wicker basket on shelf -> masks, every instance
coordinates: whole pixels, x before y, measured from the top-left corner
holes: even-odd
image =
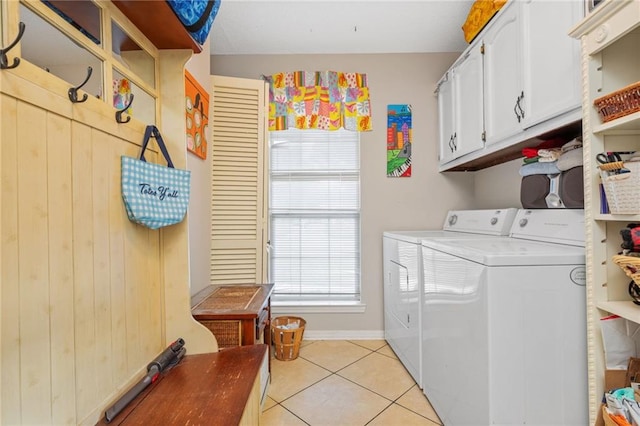
[[[621,255],[614,255],[612,258],[613,262],[623,270],[627,276],[633,280],[636,284],[640,284],[640,257]]]
[[[594,104],[604,123],[618,118],[640,111],[640,81],[612,93],[594,100]]]
[[[603,187],[611,214],[640,214],[640,162],[632,162],[624,162],[623,167],[629,171],[629,173],[617,174],[611,172],[621,168],[613,163],[609,163],[599,166],[601,170],[601,178]]]

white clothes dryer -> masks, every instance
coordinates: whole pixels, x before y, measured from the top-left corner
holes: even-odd
[[[520,210],[515,219],[510,238],[422,240],[424,290],[422,310],[423,340],[423,391],[445,425],[588,425],[588,404],[584,234],[584,212],[580,210]]]
[[[421,321],[420,313],[422,289],[422,276],[421,241],[426,238],[432,239],[465,237],[470,238],[508,235],[518,209],[508,208],[508,209],[452,211],[448,212],[442,230],[422,231],[406,231],[384,232],[383,236],[384,280],[384,316],[385,338],[400,360],[419,386],[422,388]]]

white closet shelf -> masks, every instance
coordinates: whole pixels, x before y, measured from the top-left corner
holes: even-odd
[[[640,131],[640,111],[616,119],[609,122],[594,126],[592,130],[594,134],[613,135],[636,134]]]
[[[640,221],[640,214],[597,214],[593,216],[594,220],[603,221],[611,221],[632,222],[636,222]]]
[[[610,313],[632,321],[636,323],[640,323],[640,306],[635,304],[630,301],[599,301],[596,306],[600,309]]]

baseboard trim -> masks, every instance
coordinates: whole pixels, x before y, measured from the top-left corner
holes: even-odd
[[[305,340],[384,340],[384,330],[305,330],[303,338]]]

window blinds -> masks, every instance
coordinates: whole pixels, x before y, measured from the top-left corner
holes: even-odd
[[[275,284],[275,300],[321,301],[359,300],[360,290],[360,210],[359,133],[342,130],[334,131],[324,131],[292,129],[270,133],[270,189],[271,279]]]

